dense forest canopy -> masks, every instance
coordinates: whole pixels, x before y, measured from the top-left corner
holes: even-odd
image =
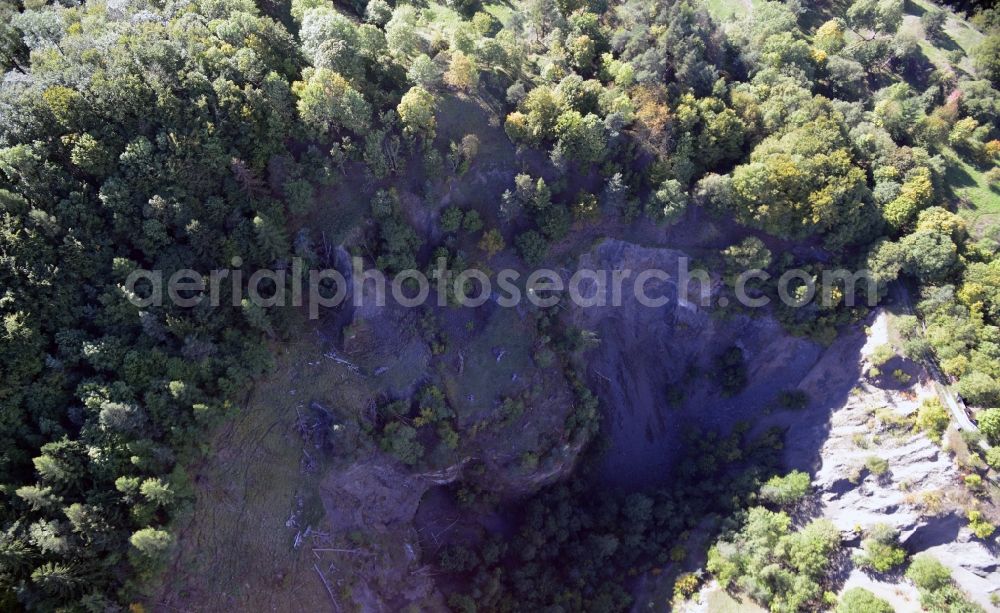
[[[240,309],[140,312],[129,304],[119,285],[133,267],[210,270],[238,255],[249,266],[265,266],[292,253],[288,206],[263,188],[268,161],[282,153],[297,124],[290,82],[300,71],[298,45],[285,28],[249,3],[212,3],[159,8],[96,4],[40,6],[18,12],[5,25],[8,57],[11,68],[0,93],[4,319],[2,410],[4,518],[4,582],[24,605],[42,609],[82,598],[85,606],[101,609],[115,598],[129,567],[145,569],[172,540],[163,527],[184,487],[182,458],[195,449],[202,427],[223,414],[244,383],[267,366],[268,353],[258,340],[262,323]]]
[[[160,2],[0,0],[0,401],[0,608],[102,611],[129,602],[171,555],[171,523],[190,498],[186,465],[204,452],[208,432],[237,408],[248,386],[270,366],[270,345],[297,334],[294,314],[223,297],[223,308],[136,307],[121,284],[133,269],[287,269],[293,256],[319,263],[320,229],[311,226],[316,190],[348,181],[371,210],[362,228],[369,258],[386,271],[428,266],[430,250],[455,262],[467,257],[447,239],[434,243],[409,224],[393,185],[407,179],[432,199],[437,184],[468,169],[480,148],[474,133],[454,143],[438,139],[437,114],[447,98],[478,96],[499,113],[506,137],[541,162],[521,169],[495,209],[496,228],[470,213],[448,208],[439,220],[446,236],[468,231],[488,258],[506,250],[535,265],[578,224],[643,217],[668,226],[695,208],[796,248],[773,253],[758,239],[719,253],[723,265],[797,266],[815,275],[837,267],[870,268],[883,295],[896,279],[919,288],[922,331],[915,325],[906,343],[912,357],[932,353],[969,404],[982,410],[1000,405],[1000,266],[993,234],[973,226],[956,210],[955,169],[973,168],[995,192],[1000,176],[1000,10],[985,8],[970,16],[985,36],[971,55],[935,65],[902,27],[903,0],[759,1],[743,19],[723,26],[696,1],[525,0],[502,22],[476,2],[451,0],[456,22],[440,28],[417,3],[219,0]],[[773,469],[773,459],[728,438],[678,489],[569,509],[576,485],[541,494],[511,547],[478,552],[448,550],[447,570],[473,587],[451,600],[458,609],[515,610],[514,603],[579,610],[622,610],[629,602],[621,578],[629,569],[669,557],[674,542],[700,515],[745,510]],[[712,552],[709,567],[725,582],[744,582],[759,600],[787,611],[817,606],[829,531],[823,524],[791,531],[780,500],[748,510],[746,524]],[[828,343],[861,308],[837,302],[775,313],[790,330]],[[412,465],[422,454],[415,429],[395,421],[372,433],[386,451]],[[430,438],[447,442],[456,436],[445,405],[429,401]],[[581,434],[591,436],[597,414],[592,398],[580,389]],[[736,556],[741,541],[762,539],[787,547],[775,560],[755,546]],[[748,575],[766,561],[777,566],[778,583]],[[717,464],[742,467],[709,488]],[[931,16],[923,27],[938,36],[943,17]],[[561,574],[553,570],[552,559],[574,560]],[[561,509],[552,524],[541,518],[548,507]]]

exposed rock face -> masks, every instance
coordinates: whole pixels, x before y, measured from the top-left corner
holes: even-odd
[[[777,411],[756,421],[758,430],[778,424],[786,428],[784,461],[787,467],[812,473],[815,493],[795,518],[801,523],[823,516],[841,529],[847,549],[858,549],[865,530],[876,524],[888,524],[899,530],[901,542],[910,555],[927,551],[950,569],[956,584],[987,611],[999,610],[991,602],[991,594],[1000,591],[1000,551],[994,538],[984,542],[971,535],[963,510],[972,503],[951,453],[914,428],[905,418],[913,415],[924,401],[936,393],[926,373],[917,366],[910,384],[886,386],[884,380],[870,381],[861,375],[861,363],[873,350],[889,340],[886,312],[878,311],[867,322],[866,334],[859,327],[847,330],[815,360],[809,363],[808,372],[797,380],[797,388],[808,392],[813,404],[798,412]],[[845,569],[841,591],[860,586],[891,602],[896,612],[920,612],[918,589],[898,573],[890,576],[873,575],[852,567]],[[711,581],[683,610],[705,612],[718,585]],[[873,455],[887,461],[890,470],[879,477],[864,466]],[[744,602],[741,610],[761,610],[752,603]]]
[[[924,400],[936,394],[927,374],[921,370],[909,390],[880,389],[861,377],[846,403],[832,412],[817,465],[804,450],[809,444],[790,444],[786,459],[790,466],[813,470],[818,505],[815,513],[833,522],[844,534],[849,544],[860,545],[860,531],[879,523],[888,524],[899,530],[901,543],[910,555],[926,551],[950,568],[957,584],[987,610],[997,610],[990,602],[990,593],[1000,590],[1000,558],[995,544],[973,538],[962,510],[970,502],[952,456],[921,432],[914,432],[909,425],[893,427],[892,420],[914,414]],[[867,576],[859,569],[852,570],[843,588],[865,587],[890,600],[898,611],[919,611],[919,596],[915,587],[904,579]],[[870,319],[869,335],[860,353],[864,357],[887,340],[887,314],[880,311]],[[804,441],[817,432],[815,424],[796,423],[788,433],[792,441]],[[888,461],[889,472],[877,477],[864,467],[867,459],[875,456]],[[827,354],[839,355],[839,344],[847,342],[849,335],[837,341]],[[822,388],[818,379],[810,376],[802,385]]]
[[[713,294],[707,307],[701,307],[700,288],[692,273],[685,306],[678,302],[680,272],[685,267],[696,268],[684,253],[669,249],[647,248],[617,240],[606,240],[580,259],[579,267],[605,271],[630,270],[633,275],[623,285],[621,306],[584,306],[574,306],[570,316],[576,325],[596,332],[601,344],[587,355],[588,380],[605,407],[604,433],[610,440],[610,449],[602,459],[601,476],[607,482],[630,487],[665,481],[677,460],[680,438],[687,427],[727,430],[740,420],[755,420],[784,390],[794,388],[820,357],[821,347],[810,341],[787,334],[776,321],[762,313],[757,317],[734,315],[725,317],[716,309],[717,296]],[[724,397],[711,371],[714,358],[734,345],[741,349],[746,360],[749,385],[734,397]],[[646,296],[668,298],[664,306],[652,308],[637,300],[632,282],[642,270],[659,269],[670,275],[668,281],[652,280],[645,284]],[[671,388],[683,394],[679,402],[671,403]],[[712,286],[717,289],[719,281],[713,277]]]
[[[1000,586],[1000,567],[995,551],[971,537],[954,499],[961,495],[960,476],[949,454],[921,434],[892,426],[892,417],[912,414],[933,389],[918,376],[910,389],[882,389],[861,377],[861,359],[885,339],[885,317],[871,321],[872,337],[851,328],[827,349],[788,334],[767,314],[720,316],[716,291],[709,307],[679,306],[677,296],[683,253],[606,239],[580,260],[579,267],[605,271],[659,269],[672,276],[666,281],[649,281],[646,295],[669,298],[661,308],[642,305],[626,282],[621,306],[570,306],[566,316],[574,325],[596,332],[601,343],[586,355],[588,382],[601,398],[605,412],[604,433],[611,442],[598,474],[609,485],[632,487],[664,481],[679,458],[679,440],[686,427],[726,430],[742,419],[757,428],[787,427],[785,457],[787,466],[812,472],[816,487],[815,502],[800,519],[824,515],[842,530],[848,545],[859,545],[860,532],[879,522],[896,526],[909,553],[929,551],[950,567],[959,586],[988,608],[990,591]],[[479,517],[455,506],[440,486],[459,481],[472,459],[489,467],[481,482],[493,491],[525,494],[570,473],[580,446],[558,438],[568,401],[565,390],[526,360],[514,370],[556,401],[544,411],[528,413],[509,427],[464,443],[456,457],[414,471],[375,451],[327,474],[319,485],[327,515],[324,527],[340,537],[355,532],[364,535],[358,556],[344,556],[339,575],[350,578],[352,598],[363,610],[392,611],[413,604],[436,611],[445,605],[422,561],[449,539],[469,539],[495,518]],[[442,377],[463,428],[490,416],[491,405],[472,395],[463,379],[494,371],[513,351],[497,351],[492,333],[509,349],[512,321],[504,311],[480,310],[468,316],[476,332],[437,358],[414,330],[413,314],[393,307],[365,307],[355,313],[356,325],[344,340],[343,355],[357,362],[373,391],[392,397],[410,395],[431,377]],[[898,610],[919,610],[919,596],[911,583],[869,576],[854,568],[846,578],[845,587],[863,586],[891,600]],[[733,397],[725,397],[712,376],[712,361],[733,345],[742,349],[749,385]],[[540,436],[555,438],[550,461],[527,472],[512,462]],[[799,411],[776,410],[776,396],[791,388],[808,392],[811,406]],[[872,454],[887,460],[891,470],[878,477],[862,467]],[[466,322],[449,313],[441,324],[446,331],[466,329]],[[681,401],[671,405],[670,389],[684,390]],[[929,509],[928,494],[940,501],[940,508]],[[699,289],[694,283],[687,297],[695,303]]]
[[[953,576],[957,583],[988,610],[997,610],[996,606],[991,606],[990,595],[1000,590],[1000,563],[995,545],[991,547],[986,543],[974,538],[967,529],[963,529],[958,535],[955,541],[927,548],[927,551],[953,570]]]
[[[415,571],[419,568],[419,538],[411,522],[423,496],[431,484],[408,473],[387,458],[374,457],[343,470],[332,471],[320,488],[327,517],[325,521],[337,532],[360,531],[368,543],[378,545],[360,548],[355,558],[346,557],[351,569],[353,599],[367,611],[394,611],[400,603],[419,602],[443,604],[430,577]]]
[[[320,477],[319,488],[326,517],[317,529],[328,534],[340,554],[334,582],[363,611],[399,611],[411,606],[421,610],[447,610],[425,561],[433,558],[437,547],[460,535],[473,539],[481,527],[476,513],[444,504],[434,495],[465,478],[502,498],[528,494],[569,474],[585,441],[563,440],[563,425],[573,406],[573,395],[558,365],[544,368],[534,363],[530,350],[537,334],[533,319],[490,305],[477,309],[435,308],[431,313],[436,334],[448,340],[436,352],[420,330],[426,311],[404,308],[388,298],[383,305],[375,298],[375,283],[365,282],[361,304],[336,321],[346,329],[327,333],[333,345],[325,356],[348,368],[367,397],[362,419],[374,424],[376,407],[391,400],[414,397],[426,384],[438,385],[455,414],[454,425],[460,436],[454,449],[446,448],[425,428],[425,453],[417,467],[409,467],[370,444],[354,456],[343,460]],[[527,397],[524,413],[506,420],[496,417],[500,397]],[[537,465],[525,469],[520,458],[526,453],[532,453]],[[481,469],[473,477],[468,469],[475,462]]]
[[[854,440],[870,440],[872,417],[870,396],[861,396],[834,414],[829,438],[822,448],[823,465],[816,474],[814,482],[824,506],[824,514],[846,533],[858,526],[865,527],[875,523],[890,523],[899,529],[903,543],[925,523],[922,513],[914,504],[920,492],[943,492],[955,486],[959,477],[951,459],[934,443],[922,434],[903,434],[899,436],[880,436],[877,445],[869,442],[867,447],[859,447]],[[866,460],[874,456],[887,460],[891,470],[883,476],[872,475],[864,466]]]

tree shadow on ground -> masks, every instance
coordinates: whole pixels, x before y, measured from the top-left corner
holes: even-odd
[[[869,377],[869,382],[879,389],[897,391],[912,387],[917,382],[923,367],[918,363],[905,357],[895,356],[879,368],[880,374],[876,377]]]
[[[937,546],[954,542],[960,530],[967,523],[965,519],[953,512],[947,514],[935,516],[926,520],[925,524],[913,531],[902,543],[905,548],[912,552],[922,551]]]
[[[953,37],[943,31],[940,36],[933,38],[928,37],[928,42],[941,49],[947,52],[956,51],[964,51],[964,49],[957,43]]]
[[[915,52],[906,63],[904,69],[899,72],[906,83],[918,91],[926,90],[930,85],[930,78],[936,69],[936,66],[930,59],[922,48],[918,47]]]
[[[827,577],[827,582],[826,589],[839,594],[854,568],[854,564],[848,547],[840,547],[831,560],[830,568]]]
[[[911,0],[905,0],[903,9],[906,14],[914,15],[919,17],[926,13],[926,9]]]
[[[956,187],[975,187],[977,184],[974,178],[962,167],[954,163],[950,163],[947,168],[946,173],[946,178],[949,185],[952,190]]]
[[[809,372],[799,384],[798,388],[808,393],[811,400],[810,406],[789,416],[787,420],[784,459],[787,468],[804,470],[814,474],[821,464],[820,452],[829,435],[833,413],[847,404],[851,391],[861,378],[861,350],[867,339],[863,329],[860,325],[849,327],[841,332],[840,337],[826,349]]]

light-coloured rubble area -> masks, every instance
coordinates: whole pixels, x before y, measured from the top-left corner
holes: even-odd
[[[1000,592],[1000,550],[996,535],[985,542],[973,536],[964,513],[974,500],[961,482],[963,475],[951,453],[914,428],[911,419],[924,401],[936,395],[933,381],[919,364],[903,360],[898,363],[912,378],[904,383],[883,379],[873,381],[864,375],[868,359],[877,347],[890,342],[890,316],[882,310],[872,315],[865,330],[845,331],[820,357],[797,386],[808,393],[814,405],[804,411],[776,413],[758,423],[759,430],[776,424],[788,428],[785,438],[785,465],[809,472],[813,477],[814,494],[797,513],[796,520],[800,525],[819,517],[830,520],[841,530],[848,555],[859,551],[865,530],[876,524],[888,524],[899,530],[901,543],[910,555],[927,551],[950,569],[955,583],[987,611],[1000,611],[991,601],[991,594]],[[850,566],[833,582],[841,594],[852,587],[862,587],[891,602],[897,612],[921,611],[918,589],[899,572],[875,575]],[[709,580],[696,597],[684,605],[684,611],[761,610],[748,601],[739,603],[720,591],[716,582]],[[865,465],[873,456],[888,461],[888,472],[875,476]],[[847,383],[845,373],[855,381],[845,400],[837,401]]]
[[[913,415],[925,399],[935,396],[933,383],[920,368],[912,386],[901,390],[882,389],[864,378],[860,379],[846,404],[832,413],[827,438],[821,449],[820,465],[814,476],[819,515],[828,519],[841,529],[849,546],[860,547],[860,531],[878,523],[890,524],[899,530],[901,543],[911,555],[925,551],[933,555],[951,569],[955,582],[986,610],[998,610],[991,604],[990,593],[1000,590],[1000,561],[995,544],[976,539],[968,528],[963,509],[970,499],[962,484],[962,476],[951,454],[911,426],[893,426],[893,418]],[[893,603],[897,611],[920,611],[917,589],[904,578],[872,577],[854,568],[842,588],[864,587]],[[875,348],[887,342],[888,314],[879,312],[868,329],[868,338],[860,352],[867,359]],[[873,455],[886,460],[889,466],[888,473],[877,477],[863,466]]]

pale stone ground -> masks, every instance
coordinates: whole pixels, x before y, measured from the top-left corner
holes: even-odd
[[[822,517],[832,521],[843,533],[845,545],[852,554],[859,549],[863,530],[879,522],[898,528],[902,544],[911,555],[927,551],[952,570],[953,579],[969,596],[988,611],[1000,610],[990,603],[990,594],[1000,591],[1000,559],[995,538],[985,543],[971,536],[963,510],[969,499],[961,484],[961,476],[949,453],[921,433],[905,428],[894,429],[885,422],[893,415],[906,416],[915,412],[926,398],[935,396],[932,380],[921,370],[910,387],[902,390],[880,389],[862,376],[844,404],[833,409],[827,424],[809,423],[809,415],[789,419],[787,464],[812,472],[816,491],[812,507],[800,520]],[[920,611],[918,589],[901,576],[872,576],[852,567],[840,591],[860,586],[891,602],[897,612]],[[847,352],[838,350],[838,339],[799,386],[815,398],[834,377],[839,361],[841,369]],[[719,598],[719,586],[712,580],[683,609],[689,611],[708,611],[720,608],[736,611],[751,610],[747,604]],[[889,316],[881,311],[869,323],[865,342],[859,353],[866,359],[875,348],[889,341]],[[871,455],[888,460],[890,471],[879,478],[862,468]],[[928,508],[927,499],[940,501]],[[820,448],[818,464],[815,460],[816,447]]]

